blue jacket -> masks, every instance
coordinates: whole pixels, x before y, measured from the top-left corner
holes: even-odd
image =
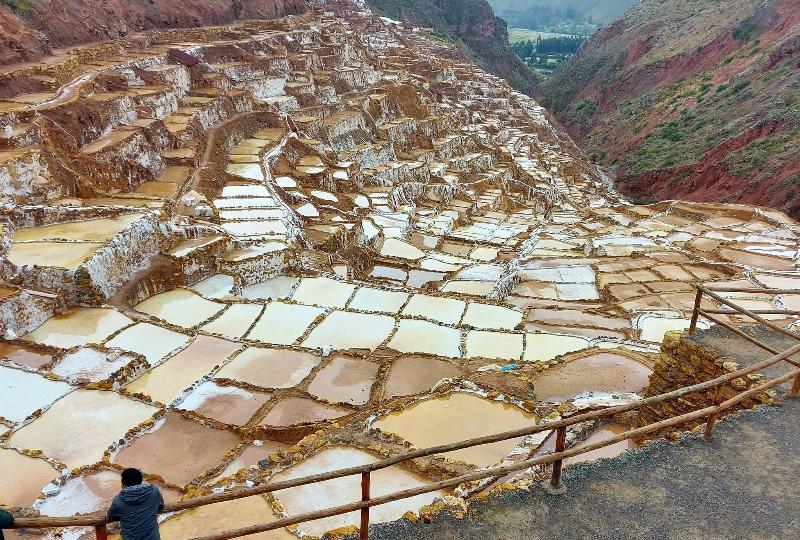
[[[156,486],[149,484],[142,484],[134,486],[124,487],[113,500],[108,512],[108,517],[112,519],[119,518],[121,525],[121,532],[122,540],[160,540],[157,519],[158,512],[164,507],[164,501],[160,492]]]

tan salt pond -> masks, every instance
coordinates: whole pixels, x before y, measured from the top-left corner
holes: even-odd
[[[190,328],[199,324],[217,314],[224,308],[223,304],[208,300],[187,289],[179,288],[167,292],[155,295],[134,306],[136,310],[156,317],[181,327]]]
[[[331,359],[325,367],[317,373],[308,388],[308,392],[314,396],[329,402],[338,403],[348,403],[352,405],[362,405],[369,401],[371,388],[376,379],[379,365],[367,360],[342,356],[338,356]]]
[[[14,235],[14,242],[20,242],[50,240],[54,239],[93,242],[106,242],[144,215],[140,213],[134,213],[112,218],[104,218],[55,224],[38,227],[17,229]]]
[[[357,313],[342,311],[335,311],[330,314],[311,332],[302,345],[309,348],[316,348],[329,346],[336,350],[355,348],[361,348],[374,350],[390,335],[395,323],[395,319],[386,315]]]
[[[68,269],[75,269],[93,256],[105,244],[99,243],[83,242],[79,243],[73,242],[69,243],[61,242],[40,242],[20,243],[14,242],[11,247],[7,256],[10,262],[18,266],[33,266],[54,267]]]
[[[265,308],[261,305],[253,304],[232,304],[219,316],[210,322],[200,328],[204,331],[217,334],[229,339],[240,339],[249,329]]]
[[[140,468],[143,472],[158,475],[168,482],[181,486],[185,485],[217,464],[240,440],[236,435],[228,431],[215,429],[182,417],[178,413],[169,412],[157,423],[155,428],[132,440],[113,457],[112,461],[123,466]]]
[[[389,399],[399,396],[406,396],[428,391],[439,381],[446,378],[453,378],[459,375],[459,369],[449,362],[432,358],[410,356],[397,359],[392,365],[385,383],[384,398]]]
[[[518,311],[505,307],[486,304],[474,303],[470,303],[467,307],[462,324],[481,329],[498,329],[513,330],[522,320],[522,313]]]
[[[248,383],[263,388],[288,388],[296,386],[305,378],[320,361],[318,356],[308,353],[296,351],[255,347],[248,347],[217,373],[215,378],[235,380]]]
[[[449,357],[460,357],[460,342],[461,334],[459,330],[421,320],[401,319],[397,330],[387,346],[401,352],[412,353],[425,353]]]
[[[322,306],[344,308],[347,302],[355,289],[354,285],[328,278],[320,277],[315,278],[305,278],[301,280],[292,297],[293,300],[299,303]]]
[[[93,343],[100,343],[113,333],[133,322],[131,319],[113,309],[99,308],[77,308],[61,315],[56,315],[49,319],[35,330],[20,338],[23,340],[56,347],[66,348]]]
[[[579,455],[567,458],[563,462],[564,465],[593,461],[599,459],[606,459],[615,457],[632,448],[636,448],[636,445],[629,439],[594,450],[589,451]],[[607,423],[594,430],[588,438],[578,446],[585,446],[607,440],[613,437],[629,430],[626,426],[615,423]]]
[[[22,422],[29,416],[39,409],[47,407],[56,400],[71,391],[73,387],[64,382],[50,380],[39,374],[0,365],[0,417],[17,424]]]
[[[405,409],[393,413],[375,422],[372,426],[386,432],[398,435],[418,448],[424,448],[531,426],[536,424],[538,420],[535,415],[507,403],[485,399],[471,394],[454,393],[443,397],[423,401]],[[507,440],[460,450],[443,454],[454,459],[480,466],[494,465],[509,454],[520,440]]]
[[[588,392],[611,393],[639,392],[648,385],[652,369],[623,355],[612,353],[600,353],[566,362],[544,371],[541,375],[532,381],[537,400],[556,402],[567,400]]]
[[[294,287],[298,282],[299,278],[287,276],[277,276],[266,281],[246,286],[242,290],[242,295],[247,298],[252,300],[257,299],[269,299],[286,298],[291,294]]]
[[[270,505],[262,496],[254,496],[205,506],[190,510],[171,517],[160,524],[159,529],[161,540],[187,540],[206,535],[221,533],[240,528],[272,522],[277,519],[273,513]],[[278,529],[271,531],[251,535],[247,537],[254,540],[296,540],[296,537],[284,529]]]
[[[584,337],[542,333],[528,333],[526,336],[526,346],[522,361],[545,361],[550,360],[558,356],[583,349],[589,346],[589,341]]]
[[[280,491],[275,494],[287,514],[293,515],[322,509],[359,500],[361,491],[359,476],[355,475]],[[269,481],[276,482],[376,462],[379,458],[362,450],[349,447],[328,448],[295,466],[272,477]],[[396,465],[371,472],[371,495],[374,497],[426,485],[428,480]],[[416,511],[445,493],[433,492],[370,508],[370,523],[381,523],[399,519],[407,510]],[[359,523],[359,512],[346,514],[299,524],[299,528],[306,534],[320,536],[329,530]]]
[[[189,336],[147,323],[139,323],[122,331],[105,344],[107,348],[117,348],[138,353],[144,356],[150,365],[156,365],[170,353],[183,346],[190,340]]]
[[[180,404],[179,409],[193,411],[201,415],[229,425],[241,426],[247,423],[261,406],[265,404],[272,396],[272,394],[245,390],[234,386],[221,386],[212,381],[206,381],[195,388]]]
[[[356,310],[396,314],[405,303],[408,297],[407,293],[400,291],[393,291],[367,287],[361,287],[356,292],[349,304],[347,308]]]
[[[23,455],[12,449],[0,448],[0,468],[3,472],[0,477],[0,504],[10,506],[31,506],[44,487],[61,474],[43,459],[37,459]]]
[[[402,313],[406,316],[421,316],[447,324],[457,324],[461,319],[466,303],[460,300],[450,298],[429,296],[430,295],[414,294],[404,308]]]
[[[523,352],[523,334],[516,334],[501,332],[474,330],[467,332],[466,341],[466,357],[480,357],[506,360],[514,362],[519,360]]]
[[[0,342],[0,358],[21,366],[25,366],[35,369],[39,369],[51,363],[53,359],[51,355],[40,352],[27,347],[20,343],[12,342]]]
[[[126,398],[113,392],[98,391],[78,389],[58,400],[40,417],[12,434],[8,442],[21,448],[40,449],[47,456],[60,460],[69,467],[73,468],[98,462],[109,445],[123,437],[127,431],[152,416],[158,409],[149,405]],[[69,429],[73,426],[81,426],[81,429]]]
[[[269,344],[291,345],[303,335],[311,323],[319,316],[323,314],[325,310],[321,308],[303,305],[288,304],[280,302],[270,302],[266,307],[262,315],[247,336],[248,339],[256,340]]]
[[[188,346],[153,369],[126,386],[127,391],[133,393],[140,393],[148,396],[155,401],[168,404],[177,398],[184,391],[199,379],[206,375],[216,366],[220,365],[239,348],[239,344],[218,338],[200,335]]]
[[[265,426],[284,427],[302,424],[319,422],[338,418],[348,414],[349,410],[343,408],[325,404],[308,398],[289,397],[278,402],[265,416],[260,424]]]
[[[689,328],[690,324],[690,319],[678,318],[668,318],[648,315],[644,315],[639,319],[638,324],[641,331],[641,340],[658,343],[662,342],[666,332],[677,330],[684,330]]]

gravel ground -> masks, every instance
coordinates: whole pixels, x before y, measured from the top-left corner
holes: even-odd
[[[730,417],[717,424],[713,441],[707,442],[700,436],[685,437],[678,443],[658,441],[614,459],[567,467],[563,477],[569,491],[563,496],[550,496],[538,485],[527,491],[507,492],[470,505],[470,516],[464,519],[441,517],[428,524],[403,520],[371,527],[370,538],[376,540],[427,538],[445,540],[469,538],[494,539],[556,539],[560,538],[643,539],[783,539],[800,537],[800,451],[800,401],[788,398],[780,407],[765,407]]]

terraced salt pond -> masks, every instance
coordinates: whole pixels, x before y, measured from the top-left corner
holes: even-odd
[[[318,510],[356,500],[361,496],[360,476],[356,475],[280,491],[275,495],[284,510],[289,515]],[[282,481],[344,468],[367,464],[380,460],[375,456],[358,448],[340,447],[333,447],[324,450],[298,465],[271,477],[275,481]],[[393,492],[425,485],[428,481],[421,477],[398,466],[393,466],[371,473],[371,496],[376,497]],[[370,511],[370,523],[379,523],[399,519],[408,509],[416,509],[429,503],[442,494],[434,492],[373,507]],[[305,533],[319,536],[330,529],[359,524],[359,512],[351,513],[304,523],[300,527]]]
[[[374,422],[372,427],[401,437],[419,448],[445,444],[486,435],[485,426],[492,426],[492,432],[508,431],[534,425],[538,422],[536,416],[510,404],[490,400],[470,394],[453,393],[446,396],[422,401],[401,411],[395,412]],[[444,455],[479,466],[489,466],[498,463],[520,442],[514,439],[450,452]]]
[[[32,94],[0,103],[0,124],[9,124],[0,155],[0,178],[12,178],[0,192],[10,211],[0,228],[0,332],[0,470],[0,492],[54,515],[101,510],[116,487],[116,468],[133,465],[162,478],[166,498],[198,495],[369,462],[401,453],[406,444],[424,447],[536,424],[538,417],[557,418],[571,400],[597,407],[617,397],[634,400],[645,389],[664,333],[688,326],[696,284],[800,288],[797,224],[777,211],[740,205],[668,202],[636,206],[618,195],[585,157],[561,143],[539,106],[476,68],[441,56],[443,44],[431,45],[427,32],[410,32],[356,9],[332,18],[319,10],[286,22],[237,26],[235,48],[200,29],[191,52],[214,71],[201,82],[163,52],[186,44],[164,43],[91,66],[124,86],[133,72],[160,84],[105,93],[86,85],[77,101],[91,103],[87,126],[107,134],[77,149],[66,167],[50,139],[32,142],[42,118],[26,110],[27,126],[5,111],[49,97]],[[359,499],[358,477],[267,495],[171,515],[161,525],[161,538],[182,540]],[[450,454],[455,461],[417,460],[411,469],[396,467],[373,474],[373,495],[462,474],[469,469],[521,458],[514,440]],[[800,295],[746,295],[729,297],[752,309],[798,308]],[[569,442],[580,445],[606,439],[626,427],[614,423],[570,429]],[[372,509],[372,522],[391,520],[432,501],[440,493]],[[299,526],[310,535],[359,521],[352,515]],[[73,122],[58,126],[77,141],[95,138]],[[569,462],[610,456],[628,448],[622,443]],[[298,537],[283,529],[254,536],[266,539]],[[797,316],[774,316],[779,325],[797,325]],[[72,114],[55,104],[55,122]],[[274,112],[245,113],[261,102]],[[163,123],[170,135],[167,143],[157,134]],[[531,438],[519,450],[536,451]]]

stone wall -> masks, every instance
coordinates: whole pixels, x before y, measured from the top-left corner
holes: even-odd
[[[689,334],[679,331],[673,331],[666,334],[648,386],[643,394],[645,398],[665,393],[722,376],[740,369],[740,365],[717,351],[705,347],[687,338]],[[689,394],[681,398],[666,401],[640,409],[637,422],[639,427],[705,408],[714,404],[714,389],[706,391]],[[764,380],[760,374],[751,374],[733,380],[722,386],[721,397],[723,401],[733,397]],[[773,402],[770,396],[765,393],[744,401],[729,410],[725,414]],[[656,438],[674,432],[688,430],[705,423],[705,418],[650,434],[647,438]]]

